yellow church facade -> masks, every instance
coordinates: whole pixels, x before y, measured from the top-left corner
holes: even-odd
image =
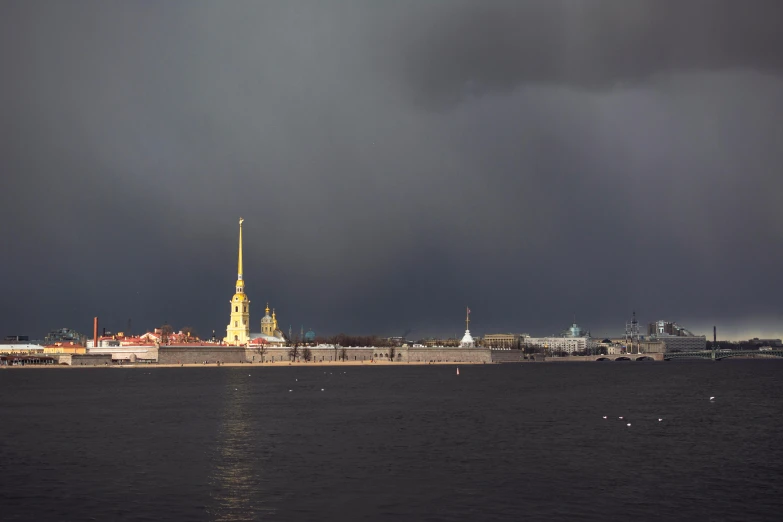
[[[261,321],[261,333],[250,333],[250,301],[245,291],[245,284],[243,272],[243,248],[242,227],[244,219],[239,218],[239,227],[238,271],[234,294],[230,302],[231,307],[229,324],[227,326],[227,334],[223,341],[227,344],[237,346],[248,346],[252,340],[256,344],[284,345],[286,341],[278,326],[276,314],[273,309],[271,317],[268,303],[266,309],[266,314]]]

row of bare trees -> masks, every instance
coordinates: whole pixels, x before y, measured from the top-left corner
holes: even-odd
[[[194,327],[188,326],[184,326],[179,329],[184,335],[184,341],[194,341],[199,340],[198,336]],[[174,333],[175,333],[173,327],[167,323],[165,323],[159,328],[161,335],[161,342],[165,344]]]
[[[335,346],[350,347],[385,347],[394,346],[395,343],[385,338],[373,335],[350,335],[342,333],[336,335],[327,337],[316,337],[313,344],[330,344]]]
[[[313,351],[308,345],[301,346],[297,343],[294,343],[289,349],[288,354],[289,358],[293,361],[301,359],[308,362],[313,360]],[[347,347],[334,345],[335,356],[335,360],[339,359],[344,361],[348,359],[348,352]]]

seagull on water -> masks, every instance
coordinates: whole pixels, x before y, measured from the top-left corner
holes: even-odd
[[[631,427],[631,423],[627,423],[627,426],[630,427]]]
[[[658,418],[658,421],[661,422],[662,422],[663,419],[662,418]]]
[[[623,419],[623,416],[621,416],[617,417],[621,420]]]
[[[714,401],[715,397],[713,396],[712,395],[709,399],[710,401]]]
[[[607,419],[607,418],[606,414],[604,417],[603,415],[603,419]]]

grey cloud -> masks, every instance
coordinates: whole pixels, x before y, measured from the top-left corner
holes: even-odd
[[[783,4],[774,0],[739,2],[728,0],[690,0],[679,2],[651,0],[542,0],[519,2],[447,2],[427,4],[400,35],[405,54],[399,63],[399,72],[404,77],[412,99],[421,104],[442,107],[484,92],[508,92],[525,83],[565,84],[579,88],[602,89],[643,82],[658,74],[746,69],[779,73],[783,64],[780,50],[783,46]]]
[[[755,21],[767,4],[759,1],[728,23],[731,5],[715,2],[690,37],[682,26],[671,39],[662,35],[695,12],[698,2],[662,3],[291,2],[73,3],[4,3],[0,19],[3,118],[0,122],[1,238],[19,254],[5,255],[0,334],[39,333],[63,325],[89,330],[92,315],[99,314],[108,328],[150,328],[164,321],[222,335],[235,276],[236,218],[244,216],[247,281],[255,325],[266,300],[276,307],[283,325],[312,327],[319,332],[451,334],[460,329],[465,304],[474,310],[476,333],[515,329],[541,335],[558,331],[573,315],[596,332],[614,333],[634,307],[648,320],[663,317],[697,325],[730,320],[769,323],[782,312],[770,289],[783,283],[774,261],[783,257],[783,226],[775,200],[781,189],[782,84],[777,72],[779,52],[740,54],[740,43],[758,47],[776,18]],[[685,4],[687,17],[676,18],[672,6]],[[739,41],[742,26],[757,33]]]

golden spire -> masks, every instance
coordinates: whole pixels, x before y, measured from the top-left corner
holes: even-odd
[[[239,240],[238,263],[238,280],[243,280],[243,270],[242,247],[242,224],[244,220],[240,216],[239,223]]]
[[[267,315],[269,315],[270,307],[269,309],[269,305],[267,302],[266,308],[265,310]]]
[[[470,311],[469,307],[466,307],[466,330],[469,330],[469,321],[470,321],[469,317]]]

